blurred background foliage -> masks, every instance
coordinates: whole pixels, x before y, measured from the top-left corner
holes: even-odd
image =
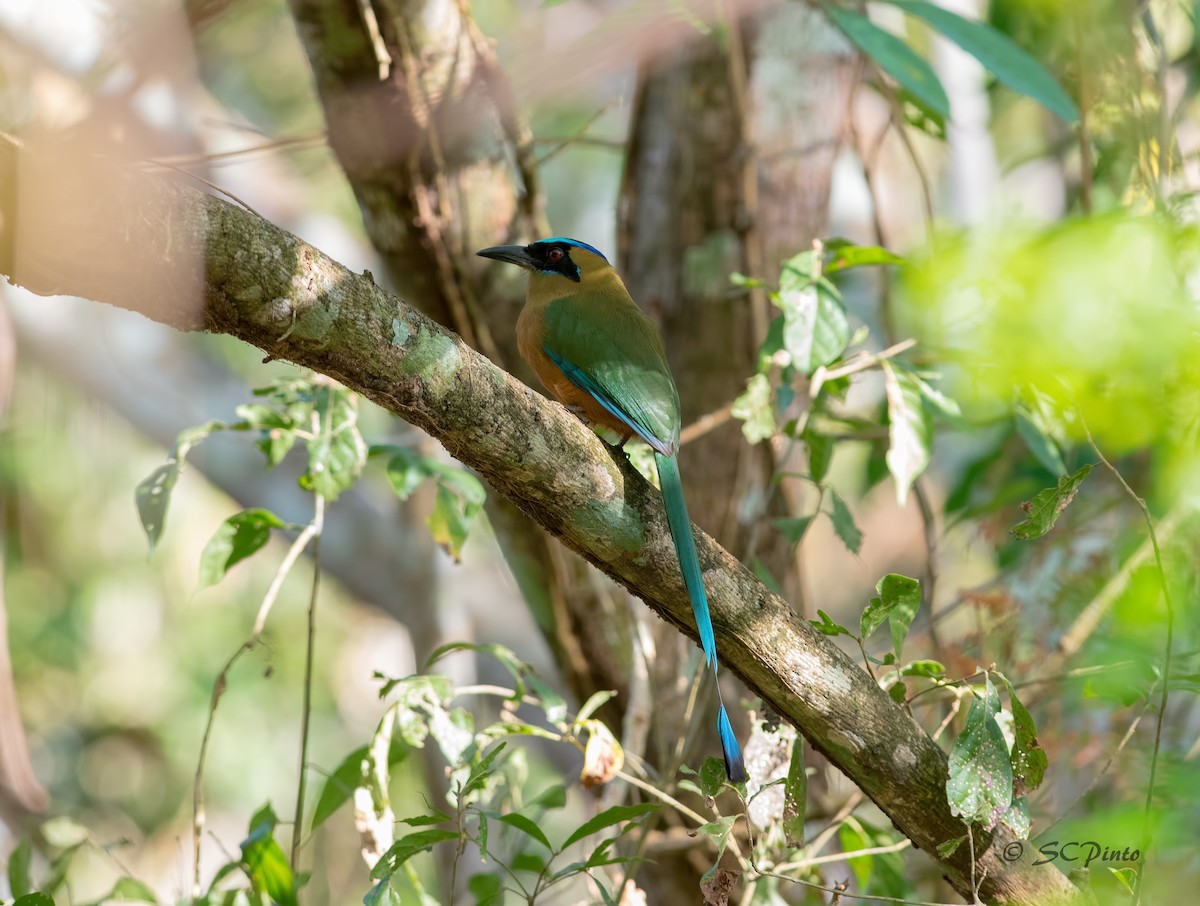
[[[1084,116],[1072,124],[992,76],[898,4],[870,4],[872,19],[927,58],[950,97],[947,122],[870,62],[850,103],[849,133],[836,152],[824,235],[889,248],[907,263],[833,274],[852,327],[870,328],[849,348],[873,353],[913,337],[903,360],[933,388],[918,420],[929,425],[930,464],[914,501],[899,504],[887,457],[894,420],[878,361],[804,412],[815,368],[770,367],[738,416],[764,415],[782,461],[811,476],[814,443],[831,454],[825,481],[803,482],[783,523],[769,521],[757,487],[741,507],[799,545],[802,614],[855,627],[882,574],[920,576],[926,595],[904,651],[937,660],[955,681],[995,663],[1018,686],[1050,759],[1047,780],[1031,799],[1034,841],[1094,840],[1113,849],[1141,846],[1167,616],[1141,512],[1109,471],[1094,469],[1052,533],[1032,543],[1011,537],[1025,501],[1097,458],[1087,432],[1148,504],[1158,526],[1175,605],[1175,661],[1162,728],[1146,902],[1182,902],[1196,888],[1200,741],[1194,506],[1200,486],[1200,310],[1197,306],[1198,52],[1195,4],[1173,0],[959,0],[944,5],[985,21],[1044,65]],[[3,296],[17,363],[0,437],[7,638],[21,719],[50,814],[71,816],[95,844],[71,866],[71,902],[96,901],[124,873],[142,879],[166,902],[190,895],[192,779],[216,678],[247,632],[289,540],[279,535],[215,586],[196,591],[201,552],[221,521],[243,507],[266,506],[296,525],[311,519],[311,498],[296,490],[296,456],[268,475],[251,433],[206,439],[174,489],[166,530],[151,558],[133,503],[134,488],[159,465],[180,429],[212,419],[232,421],[252,389],[296,372],[226,338],[179,335],[131,314],[73,300],[46,301],[7,286]],[[63,127],[111,105],[125,130],[155,132],[154,164],[196,172],[353,269],[381,272],[354,195],[329,145],[305,54],[283,0],[193,1],[165,1],[8,2],[0,6],[0,125],[6,133]],[[383,709],[373,672],[396,678],[420,670],[438,642],[502,643],[569,699],[485,519],[475,521],[460,562],[430,542],[423,522],[440,506],[433,481],[401,502],[379,456],[330,511],[354,512],[324,542],[370,553],[321,585],[309,755],[314,785],[375,733]],[[724,18],[707,19],[687,3],[486,1],[472,9],[528,114],[552,230],[613,250],[638,65],[619,38],[662,18],[684,21],[687,40],[729,44]],[[260,648],[233,667],[216,716],[205,776],[207,830],[202,851],[215,872],[264,802],[289,815],[295,789],[310,570],[306,564],[287,577]],[[539,739],[486,794],[528,804],[555,779],[566,784],[566,817],[545,829],[557,841],[604,805],[574,782],[584,757],[569,746]],[[903,839],[819,759],[810,759],[809,834],[831,825],[844,851],[895,844]],[[810,867],[805,878],[903,898],[952,897],[921,857],[900,851]],[[355,902],[370,887],[346,809],[313,833],[304,903]],[[395,768],[390,809],[399,817],[445,807],[444,766],[412,757]],[[445,454],[364,401],[358,426],[368,443],[412,450],[445,467]],[[460,686],[511,682],[495,659],[458,651],[437,667]],[[1128,899],[1128,858],[1091,867],[1099,897]],[[763,878],[745,893],[757,902],[804,902],[804,889]],[[0,846],[7,850],[33,826],[29,809],[0,811]],[[931,733],[952,712],[936,692],[911,701],[915,716]],[[430,859],[399,885],[405,896],[446,883]],[[479,699],[475,727],[496,727],[505,707]],[[727,293],[752,293],[754,279],[783,290],[778,269],[764,269]],[[414,613],[403,600],[417,582],[436,606]],[[577,902],[598,894],[581,883],[544,901]],[[570,47],[599,72],[563,60]],[[560,714],[562,736],[587,735]],[[493,889],[479,881],[470,891],[482,903]]]

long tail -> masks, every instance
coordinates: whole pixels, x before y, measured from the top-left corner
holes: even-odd
[[[668,457],[656,452],[655,459],[670,530],[692,607],[706,661],[716,679],[718,664],[715,640],[691,523],[686,507],[677,461],[674,456]],[[734,782],[746,781],[746,772],[742,754],[728,717],[718,682],[717,687],[719,701],[718,730],[724,758],[727,777]]]

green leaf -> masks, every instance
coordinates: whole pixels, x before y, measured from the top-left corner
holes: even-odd
[[[950,116],[949,102],[941,83],[931,67],[902,40],[873,24],[867,16],[826,3],[823,8],[832,21],[854,44],[915,97],[944,119]]]
[[[434,509],[428,518],[427,523],[435,541],[457,562],[461,562],[461,552],[469,534],[470,527],[481,506],[482,501],[476,502],[457,491],[455,483],[440,480],[437,487]],[[461,476],[467,474],[456,469]]]
[[[521,871],[539,874],[545,869],[546,863],[543,858],[533,853],[523,852],[513,857],[510,863],[510,868],[514,871]]]
[[[373,885],[363,899],[364,906],[404,906],[403,900],[391,884],[390,878],[384,878]]]
[[[169,462],[154,470],[148,477],[138,484],[135,490],[135,501],[143,528],[147,536],[150,554],[154,550],[165,526],[165,519],[171,493],[180,474],[180,468],[177,463]]]
[[[797,734],[794,738],[788,773],[785,782],[784,789],[785,797],[782,823],[787,847],[798,848],[803,844],[806,813],[807,787],[807,777],[804,760],[803,737]]]
[[[734,400],[731,411],[734,418],[742,421],[742,430],[747,442],[753,445],[770,438],[777,432],[771,397],[771,385],[765,374],[755,374],[748,379],[745,391]]]
[[[946,139],[946,132],[945,117],[930,107],[905,88],[901,87],[896,91],[896,97],[902,118],[906,124],[940,141]]]
[[[357,426],[357,408],[354,396],[345,388],[331,384],[320,384],[315,389],[316,412],[320,426],[316,438],[308,443],[309,458],[308,469],[300,481],[301,486],[332,501],[356,480],[367,458],[367,447]]]
[[[813,482],[819,484],[823,482],[827,474],[832,455],[834,443],[832,438],[818,433],[813,429],[810,420],[801,435],[801,439],[805,444],[808,450],[809,470]]]
[[[315,830],[353,796],[354,789],[363,784],[366,764],[369,758],[369,746],[365,745],[348,754],[327,778],[317,802],[311,821],[310,833]]]
[[[780,288],[774,299],[784,312],[783,342],[794,366],[807,375],[811,375],[818,367],[829,364],[839,358],[848,346],[852,331],[843,306],[836,289],[826,281],[815,281],[801,275],[799,267],[791,266],[793,262],[785,262],[780,277]]]
[[[699,773],[700,785],[704,795],[708,797],[716,796],[724,787],[726,780],[725,768],[722,760],[709,755],[702,765]]]
[[[838,492],[831,488],[832,511],[830,517],[836,533],[847,549],[852,553],[857,555],[860,551],[863,537],[861,532],[858,528],[846,503]]]
[[[1056,487],[1041,491],[1032,500],[1022,504],[1021,508],[1026,514],[1026,518],[1011,529],[1012,535],[1021,540],[1032,540],[1042,537],[1051,530],[1062,513],[1073,500],[1081,484],[1093,468],[1093,464],[1086,464],[1073,474],[1060,479]]]
[[[1022,406],[1016,410],[1015,424],[1017,433],[1030,451],[1043,467],[1057,477],[1062,478],[1068,474],[1062,454],[1056,442]]]
[[[295,880],[286,856],[273,835],[278,820],[269,803],[255,813],[250,822],[248,836],[241,844],[241,866],[249,878],[255,891],[265,894],[280,906],[297,906]]]
[[[487,818],[486,814],[480,812],[478,815],[478,827],[477,840],[481,855],[482,862],[486,863],[488,859],[488,841],[489,831]]]
[[[458,839],[458,832],[434,828],[409,834],[396,841],[371,870],[371,878],[378,880],[390,877],[410,858],[441,843]]]
[[[944,859],[949,859],[957,850],[961,844],[967,840],[967,836],[965,834],[944,842],[937,845],[936,849],[939,855]]]
[[[467,778],[458,794],[461,799],[482,788],[492,770],[492,766],[508,743],[502,742],[497,745],[486,755],[480,759],[472,766]]]
[[[219,582],[232,566],[261,549],[269,541],[271,528],[285,528],[287,524],[269,510],[258,508],[251,508],[235,514],[224,521],[206,545],[201,555],[198,582],[198,589],[203,589]]]
[[[1003,734],[995,718],[1000,710],[999,699],[991,679],[986,677],[983,697],[975,694],[963,733],[956,739],[950,755],[947,795],[952,814],[958,815],[968,824],[981,821],[986,831],[994,828],[1008,810],[1013,801],[1013,776],[1008,748]]]
[[[881,597],[890,608],[889,622],[896,659],[900,658],[903,641],[906,637],[919,607],[921,599],[920,585],[918,580],[896,574],[889,574],[883,578],[877,587]]]
[[[520,813],[508,813],[508,814],[488,816],[524,833],[543,845],[549,852],[554,852],[554,849],[542,830],[534,821]]]
[[[846,635],[854,638],[852,631],[832,620],[825,611],[818,609],[817,613],[821,620],[811,620],[810,623],[814,628],[826,635],[831,636]]]
[[[704,835],[713,837],[718,849],[717,856],[712,867],[702,876],[702,882],[713,876],[717,869],[728,843],[731,831],[737,816],[732,815],[721,817],[711,822],[702,825],[691,833],[695,836]]]
[[[579,711],[574,722],[576,727],[581,725],[597,711],[602,706],[614,697],[615,692],[611,690],[600,690],[589,697]]]
[[[799,517],[782,517],[772,520],[773,525],[791,544],[796,545],[802,540],[814,518],[816,514]]]
[[[660,808],[656,803],[637,803],[639,804],[613,806],[590,819],[576,829],[561,846],[563,850],[582,839],[605,828],[627,821],[634,820]]]
[[[910,662],[902,666],[899,671],[902,676],[913,676],[935,678],[945,677],[946,668],[943,663],[935,660],[923,659]]]
[[[401,447],[395,447],[386,467],[385,474],[397,497],[402,500],[407,500],[431,473],[427,466],[427,459],[416,451]]]
[[[1024,797],[1013,799],[1012,803],[1001,819],[1002,823],[1012,830],[1019,839],[1028,839],[1032,824],[1027,801]]]
[[[118,879],[109,893],[105,896],[101,902],[107,902],[111,900],[150,903],[157,903],[156,897],[152,890],[145,884],[131,877],[126,876]]]
[[[468,892],[475,897],[475,906],[491,906],[502,901],[503,891],[503,878],[498,874],[494,873],[474,874],[467,882]]]
[[[44,893],[35,891],[24,895],[17,898],[12,906],[55,906],[55,902],[51,897]]]
[[[930,460],[932,437],[932,427],[929,416],[921,402],[921,381],[907,371],[897,370],[885,359],[881,364],[884,376],[889,425],[889,445],[886,457],[887,466],[896,483],[897,501],[902,506],[906,503],[908,492],[916,478],[924,471]]]
[[[156,469],[135,488],[135,500],[140,520],[147,535],[150,553],[152,553],[163,531],[171,493],[181,473],[190,449],[211,434],[229,427],[222,422],[211,420],[201,425],[190,427],[179,434],[166,464]]]
[[[399,823],[403,823],[413,827],[434,825],[443,823],[450,820],[450,816],[439,810],[434,809],[433,813],[420,815],[407,818],[399,819]]]
[[[862,246],[851,243],[845,240],[830,239],[825,244],[827,255],[824,271],[825,275],[832,275],[841,271],[864,266],[901,265],[906,263],[905,259],[879,246]]]
[[[556,809],[563,808],[566,803],[566,787],[561,784],[553,784],[528,802],[530,808]]]
[[[1000,32],[983,22],[966,19],[949,10],[923,0],[886,0],[891,4],[923,20],[976,59],[1000,81],[1016,92],[1032,98],[1068,124],[1078,121],[1078,109],[1055,79],[1038,61]]]
[[[1042,782],[1048,765],[1048,756],[1044,749],[1038,744],[1036,730],[1032,717],[1018,697],[1012,683],[1002,674],[998,674],[1008,689],[1013,717],[1014,743],[1011,752],[1011,763],[1013,771],[1015,794],[1022,796],[1038,788]]]
[[[11,895],[15,898],[19,898],[33,892],[34,887],[30,871],[32,852],[31,838],[26,837],[13,849],[9,856],[7,868],[7,874]]]

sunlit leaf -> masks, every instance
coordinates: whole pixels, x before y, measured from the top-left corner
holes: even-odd
[[[899,657],[902,642],[919,607],[921,596],[920,585],[917,580],[897,574],[888,574],[880,580],[876,587],[879,597],[873,598],[862,614],[860,622],[861,637],[864,641],[880,626],[886,621],[890,623],[896,656]]]
[[[287,524],[269,510],[258,508],[246,509],[230,517],[223,522],[206,545],[201,555],[197,588],[203,589],[219,582],[234,565],[258,551],[268,543],[272,528],[285,528]]]
[[[897,501],[902,506],[906,503],[908,492],[916,478],[924,471],[930,460],[932,437],[932,427],[928,414],[922,405],[920,381],[909,372],[897,369],[885,359],[882,363],[888,410],[889,432],[889,445],[886,457],[888,468],[896,483]]]
[[[1078,110],[1054,77],[1033,57],[1000,32],[983,22],[964,18],[948,9],[923,0],[885,0],[891,4],[923,20],[974,57],[1000,81],[1018,93],[1031,97],[1068,124],[1078,121]]]
[[[1008,748],[995,716],[1000,712],[999,697],[989,676],[985,681],[984,696],[974,695],[962,734],[956,739],[950,755],[947,795],[952,814],[958,815],[968,824],[979,821],[987,831],[993,829],[1008,810],[1013,801],[1013,775]]]
[[[1056,487],[1041,491],[1032,500],[1022,504],[1021,508],[1026,514],[1026,518],[1012,528],[1011,534],[1020,540],[1032,540],[1042,537],[1051,530],[1062,513],[1073,500],[1080,486],[1092,469],[1094,465],[1086,464],[1073,474],[1060,479]]]
[[[820,619],[810,621],[810,624],[816,629],[826,635],[833,636],[844,635],[853,636],[853,633],[848,629],[832,620],[825,611],[819,609],[817,612]]]
[[[826,260],[823,273],[830,275],[853,268],[868,266],[901,265],[905,264],[905,259],[879,246],[860,246],[847,241],[834,239],[825,242]]]
[[[838,359],[847,348],[852,332],[845,310],[835,288],[828,281],[811,279],[801,275],[801,270],[787,261],[781,270],[779,291],[774,300],[784,312],[783,343],[793,365],[804,374],[812,374],[818,367],[829,364]]]
[[[355,398],[344,387],[328,384],[318,386],[315,393],[317,418],[320,426],[316,438],[308,443],[309,457],[308,470],[301,479],[301,487],[319,494],[331,501],[352,484],[360,473],[367,457],[367,447],[357,426],[357,409]]]
[[[873,24],[867,16],[833,4],[826,4],[822,7],[837,27],[861,50],[902,86],[944,119],[950,116],[949,102],[944,89],[930,65],[901,39]]]
[[[733,417],[741,421],[743,433],[748,443],[756,444],[773,436],[776,432],[774,409],[771,399],[771,384],[764,374],[755,374],[747,380],[746,390],[734,400],[731,410]]]
[[[794,848],[803,845],[807,798],[807,777],[804,759],[803,737],[798,734],[793,739],[792,751],[784,788],[785,797],[782,824],[787,845]]]

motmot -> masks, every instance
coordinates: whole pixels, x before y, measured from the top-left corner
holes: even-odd
[[[718,659],[708,603],[677,462],[681,425],[680,397],[668,365],[663,338],[652,320],[635,304],[618,273],[597,248],[570,238],[552,237],[524,245],[497,246],[476,252],[480,256],[514,264],[530,272],[526,302],[517,321],[518,350],[552,396],[584,420],[614,430],[623,443],[636,435],[653,449],[670,532],[694,615],[706,663],[716,678]],[[747,779],[743,758],[718,687],[718,730],[728,779],[736,783]]]

